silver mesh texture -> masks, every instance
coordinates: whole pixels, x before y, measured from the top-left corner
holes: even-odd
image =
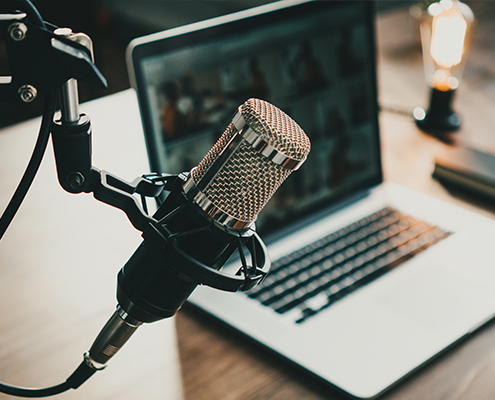
[[[248,142],[243,140],[204,188],[203,193],[213,204],[225,213],[241,221],[252,222],[281,184],[291,174],[290,170],[274,163],[252,148]],[[302,129],[289,117],[279,109],[264,101],[256,99],[249,99],[239,109],[248,125],[264,140],[279,151],[295,159],[304,159],[310,151],[310,142]],[[198,186],[209,169],[239,132],[231,123],[209,152],[191,173],[194,182]]]
[[[208,170],[211,165],[218,157],[222,151],[224,151],[232,139],[238,132],[231,122],[228,127],[205,156],[195,169],[193,169],[192,173],[195,183],[198,184]]]
[[[308,155],[311,147],[309,139],[305,133],[295,121],[278,108],[265,101],[257,99],[249,99],[240,107],[240,111],[248,125],[257,132],[260,137],[280,152],[296,160],[302,160]]]

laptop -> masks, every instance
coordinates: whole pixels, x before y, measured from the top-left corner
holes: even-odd
[[[137,91],[151,166],[154,171],[176,173],[194,168],[226,128],[238,106],[251,97],[265,99],[289,114],[311,138],[312,150],[306,162],[284,182],[256,220],[257,230],[266,243],[273,267],[265,281],[250,292],[229,293],[198,286],[188,302],[335,388],[357,398],[375,398],[491,319],[495,314],[494,221],[382,180],[378,118],[373,1],[291,1],[277,2],[135,39],[129,46],[127,56],[132,85]]]

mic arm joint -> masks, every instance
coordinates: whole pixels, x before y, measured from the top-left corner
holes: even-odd
[[[155,225],[158,221],[147,214],[146,198],[154,198],[158,201],[163,192],[170,190],[174,182],[178,179],[177,175],[167,174],[145,174],[129,183],[109,172],[92,168],[92,190],[95,199],[124,211],[132,225],[138,230],[144,233],[151,226]],[[135,194],[141,196],[141,205],[138,199]]]
[[[15,11],[17,12],[0,14],[0,41],[4,41],[8,57],[10,76],[0,76],[0,101],[18,100],[22,103],[28,104],[36,101],[51,91],[59,87],[72,78],[80,80],[102,89],[107,89],[107,82],[92,60],[91,49],[87,47],[89,37],[83,34],[66,35],[67,29],[61,29],[51,24],[45,22],[43,27],[30,22],[27,13]]]

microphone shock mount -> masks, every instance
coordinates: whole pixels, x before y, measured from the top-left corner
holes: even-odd
[[[123,210],[134,227],[142,233],[143,243],[118,274],[117,297],[117,309],[102,330],[77,370],[61,385],[45,389],[26,389],[13,387],[0,383],[0,392],[27,397],[49,396],[78,387],[97,371],[104,368],[106,363],[122,346],[143,322],[151,322],[173,316],[197,285],[205,285],[231,292],[248,290],[261,282],[268,273],[270,265],[265,246],[254,229],[254,222],[241,229],[234,229],[216,222],[200,208],[190,202],[184,188],[190,173],[174,175],[153,173],[140,176],[130,183],[110,173],[96,168],[92,165],[91,124],[88,116],[79,112],[78,80],[105,89],[108,83],[94,64],[91,39],[86,34],[74,33],[68,28],[59,28],[20,11],[0,15],[0,40],[5,40],[11,75],[0,77],[0,101],[18,101],[25,104],[33,103],[46,96],[58,91],[61,111],[50,123],[59,184],[70,194],[92,193],[97,200]],[[220,269],[236,250],[241,264],[236,274],[228,274]],[[147,199],[155,199],[159,207],[155,215],[148,215]],[[17,1],[36,11],[29,1]],[[197,249],[193,248],[199,240],[205,240]],[[250,261],[246,256],[246,251],[251,254]]]

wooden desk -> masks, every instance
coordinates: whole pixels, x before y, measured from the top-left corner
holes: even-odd
[[[345,398],[335,393],[234,334],[187,307],[176,317],[185,399],[325,399],[340,400]],[[495,398],[495,323],[491,322],[468,340],[461,343],[384,395],[380,400],[475,400]],[[490,202],[457,192],[453,195],[431,177],[433,166],[433,153],[446,145],[418,130],[410,118],[391,112],[382,112],[380,118],[385,179],[399,183],[494,218],[495,207]],[[399,110],[411,111],[415,106],[427,106],[427,92],[425,88],[417,27],[406,9],[380,15],[377,24],[379,44],[379,96],[381,105]],[[492,110],[495,106],[493,70],[493,32],[491,20],[495,5],[490,2],[471,2],[475,14],[478,18],[477,34],[465,74],[455,102],[456,109],[464,119],[462,129],[456,135],[459,142],[495,153],[495,114]]]
[[[82,352],[86,351],[115,306],[115,276],[140,241],[139,234],[132,229],[122,212],[97,202],[89,196],[67,194],[58,187],[50,149],[32,189],[7,235],[0,243],[0,380],[19,385],[44,386],[59,383],[79,364]],[[78,390],[61,395],[61,399],[253,399],[344,399],[337,394],[186,306],[175,318],[142,327],[110,363],[107,370],[99,373]],[[474,400],[495,398],[495,323],[490,323],[468,340],[458,345],[383,396],[384,400],[432,399],[437,400]],[[385,178],[469,208],[493,218],[495,208],[487,202],[467,196],[453,195],[431,178],[432,153],[445,145],[417,130],[411,120],[398,114],[383,112],[381,116]],[[92,117],[94,130],[94,164],[129,180],[147,170],[136,103],[131,90],[83,105],[82,110]],[[381,105],[408,109],[426,103],[420,55],[414,25],[405,12],[380,15],[378,23],[379,37],[379,87]],[[458,140],[495,152],[494,115],[489,113],[495,101],[486,77],[493,67],[490,63],[489,47],[477,41],[455,105],[465,120]],[[0,134],[0,174],[1,178],[0,205],[6,204],[28,159],[38,126],[37,120],[3,130]],[[480,20],[479,31],[488,32],[483,24],[493,6],[487,2],[474,2],[473,7]],[[139,154],[137,163],[126,163],[131,150]]]

